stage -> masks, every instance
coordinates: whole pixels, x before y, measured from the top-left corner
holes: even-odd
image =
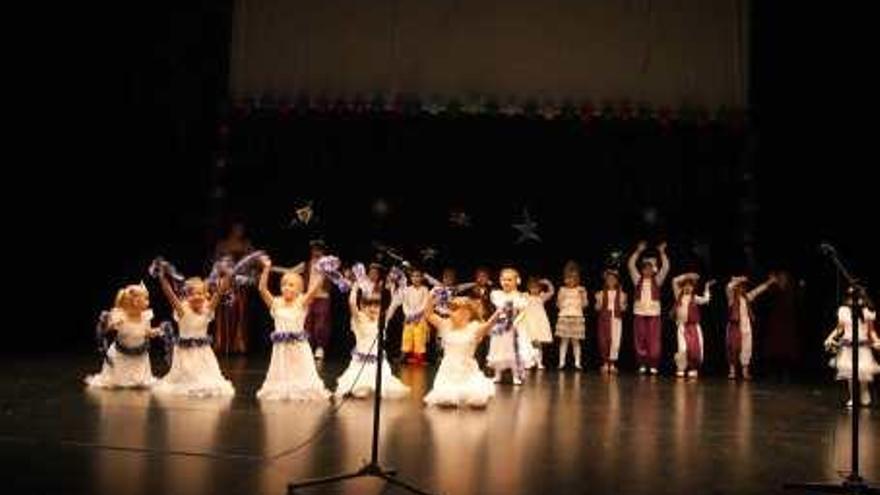
[[[403,368],[399,376],[414,389],[411,399],[384,403],[381,442],[383,464],[399,469],[400,477],[436,494],[560,494],[564,493],[671,494],[695,493],[734,494],[780,493],[785,481],[837,480],[837,472],[848,469],[850,414],[840,406],[841,389],[833,382],[785,384],[773,381],[737,383],[718,377],[702,378],[698,383],[670,378],[614,377],[550,370],[531,373],[526,386],[502,385],[486,411],[425,409],[420,400],[430,386],[433,368]],[[267,363],[263,358],[221,359],[221,367],[238,389],[232,400],[163,399],[135,391],[87,391],[80,379],[98,368],[93,356],[57,357],[10,361],[1,379],[0,462],[6,474],[3,493],[86,493],[98,495],[178,494],[283,494],[289,481],[353,470],[369,455],[371,402],[349,400],[331,416],[332,403],[258,403],[253,395],[263,378]],[[880,480],[880,411],[862,410],[862,471],[872,482]],[[330,489],[320,488],[302,493],[341,494],[404,493],[373,480],[355,480]],[[333,361],[320,369],[329,386],[344,364]],[[324,433],[307,442],[318,428]]]

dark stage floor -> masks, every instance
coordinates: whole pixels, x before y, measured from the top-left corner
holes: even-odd
[[[783,481],[836,479],[838,471],[849,469],[849,413],[840,407],[840,389],[833,383],[787,385],[774,382],[732,383],[720,378],[706,378],[697,383],[627,376],[609,379],[594,374],[537,372],[522,389],[502,385],[487,411],[425,409],[419,401],[430,385],[431,370],[403,369],[401,378],[415,389],[412,399],[386,403],[382,437],[382,461],[400,470],[401,477],[438,494],[590,493],[606,494],[779,494]],[[263,359],[232,359],[220,363],[239,391],[234,400],[160,400],[145,392],[86,391],[79,380],[98,365],[93,358],[10,361],[0,379],[3,412],[0,421],[0,465],[5,473],[2,493],[86,493],[103,495],[257,493],[284,494],[287,481],[351,470],[369,455],[371,402],[350,401],[329,418],[330,404],[258,403],[253,397],[267,365]],[[862,410],[863,474],[880,481],[880,410]],[[371,479],[307,492],[358,494],[403,493]],[[297,450],[322,423],[328,427],[313,443]],[[322,370],[329,383],[341,366],[333,363]]]

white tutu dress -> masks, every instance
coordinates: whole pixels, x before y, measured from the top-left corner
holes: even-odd
[[[308,342],[308,337],[303,328],[307,310],[302,304],[303,296],[299,296],[293,304],[286,304],[282,298],[275,298],[271,310],[275,323],[275,330],[271,335],[273,345],[270,365],[265,380],[256,395],[258,399],[281,400],[327,400],[330,394],[317,372],[313,355]]]
[[[519,367],[526,369],[533,366],[535,358],[529,335],[523,325],[524,319],[516,317],[527,307],[528,301],[525,295],[519,292],[506,293],[500,290],[496,290],[491,292],[491,301],[496,308],[501,309],[510,303],[513,307],[513,324],[506,325],[503,319],[498,322],[492,330],[487,363],[491,367],[496,370],[511,369],[515,370]]]
[[[528,302],[524,310],[525,314],[523,318],[522,325],[531,342],[545,343],[549,343],[553,341],[552,328],[545,309],[545,305],[546,299],[541,295],[527,295]]]
[[[852,361],[853,337],[852,313],[851,308],[844,306],[838,309],[838,320],[844,330],[840,340],[840,346],[838,352],[829,364],[837,370],[837,380],[850,380],[852,376]],[[876,313],[866,309],[863,313],[864,317],[859,323],[859,343],[858,348],[859,356],[859,379],[863,382],[872,382],[875,374],[880,374],[880,367],[873,355],[869,340],[868,324],[875,322]]]
[[[117,331],[115,342],[110,347],[107,353],[107,360],[103,364],[100,373],[86,377],[85,382],[88,387],[101,388],[142,388],[151,387],[157,380],[152,374],[149,356],[149,343],[148,334],[151,328],[152,310],[143,311],[138,320],[131,320],[121,309],[113,309],[110,313],[110,322],[109,326]]]
[[[477,322],[472,322],[462,329],[453,331],[451,321],[445,320],[439,330],[442,334],[442,340],[444,348],[444,355],[435,377],[432,389],[424,398],[426,405],[485,407],[496,392],[494,383],[481,371],[474,356],[477,345]]]
[[[353,397],[362,398],[374,393],[377,368],[377,349],[378,321],[372,321],[361,312],[351,318],[351,328],[356,338],[356,343],[350,363],[346,369],[337,380],[336,396],[341,397],[350,393]],[[407,396],[411,389],[394,376],[388,361],[383,356],[381,367],[382,371],[382,397],[394,399]]]
[[[215,315],[207,310],[201,313],[194,312],[187,303],[182,303],[183,316],[174,315],[179,327],[179,336],[175,342],[171,369],[153,388],[154,393],[203,397],[222,396],[234,396],[234,389],[231,383],[223,376],[211,345],[211,340],[207,333],[209,324]]]

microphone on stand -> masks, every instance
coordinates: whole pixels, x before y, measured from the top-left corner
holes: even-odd
[[[409,262],[390,247],[385,245],[378,242],[374,242],[374,246],[376,250],[382,253],[392,259],[398,263],[402,266],[407,268],[411,266],[410,262]]]
[[[830,243],[824,242],[822,243],[821,243],[819,247],[819,251],[824,254],[829,255],[836,254],[836,250]]]

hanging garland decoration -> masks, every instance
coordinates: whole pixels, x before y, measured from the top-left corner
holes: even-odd
[[[402,94],[393,97],[383,93],[376,93],[369,97],[358,94],[348,97],[342,96],[312,95],[301,93],[292,100],[270,96],[252,97],[235,100],[231,108],[223,112],[227,117],[218,128],[218,140],[224,150],[229,130],[228,120],[243,120],[256,113],[274,115],[281,119],[288,119],[308,116],[330,118],[365,118],[395,120],[410,118],[494,118],[502,119],[525,118],[547,121],[580,121],[586,132],[592,132],[599,123],[631,123],[636,122],[652,124],[662,132],[667,132],[674,126],[692,126],[700,131],[718,127],[737,133],[744,132],[748,117],[744,110],[723,106],[716,109],[687,105],[674,109],[667,106],[653,107],[646,103],[629,100],[615,101],[603,101],[599,106],[589,100],[579,102],[571,99],[560,101],[510,98],[503,102],[485,95],[471,95],[464,101],[457,98],[446,99],[436,94],[424,100],[415,95]],[[225,156],[218,156],[218,163],[224,163]]]

